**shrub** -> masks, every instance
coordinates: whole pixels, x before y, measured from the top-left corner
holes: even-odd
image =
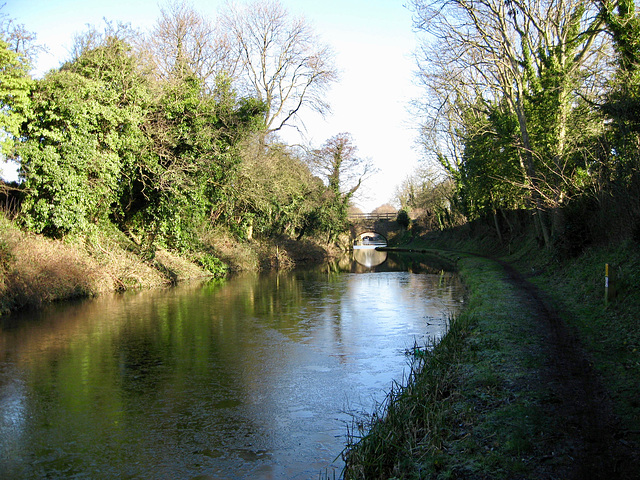
[[[223,277],[227,274],[228,270],[228,266],[221,260],[215,256],[207,253],[202,253],[198,259],[197,263],[216,277]]]
[[[399,211],[397,216],[396,221],[402,228],[408,229],[410,224],[411,224],[411,220],[407,211],[403,209]]]

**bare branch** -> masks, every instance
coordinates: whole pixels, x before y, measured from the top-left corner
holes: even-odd
[[[265,123],[268,132],[278,131],[291,122],[306,107],[322,114],[329,112],[329,106],[325,100],[327,90],[337,78],[331,50],[318,39],[304,19],[291,17],[277,1],[256,1],[242,8],[230,4],[222,19],[223,29],[230,33],[241,68],[237,80],[243,94],[253,96],[264,102],[267,108]]]

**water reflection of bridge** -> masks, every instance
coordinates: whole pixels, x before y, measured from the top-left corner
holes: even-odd
[[[353,259],[357,262],[363,266],[367,268],[372,268],[382,264],[387,260],[387,251],[382,251],[372,247],[366,248],[359,248],[354,247],[353,254]]]
[[[371,268],[379,265],[385,262],[387,258],[387,251],[378,251],[378,247],[386,247],[388,243],[386,237],[375,231],[366,231],[356,236],[353,245],[353,258],[359,263],[367,268]]]

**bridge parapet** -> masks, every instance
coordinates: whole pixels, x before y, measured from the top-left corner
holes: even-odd
[[[348,214],[348,219],[352,221],[366,221],[389,220],[395,220],[397,217],[397,212],[390,213],[352,213]]]

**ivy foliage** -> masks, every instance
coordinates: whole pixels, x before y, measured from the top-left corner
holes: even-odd
[[[41,80],[36,82],[31,95],[27,118],[23,125],[21,134],[23,139],[17,150],[21,160],[21,169],[26,195],[23,205],[23,221],[33,231],[56,237],[86,231],[91,225],[107,218],[122,186],[127,164],[137,157],[146,144],[141,127],[144,121],[148,95],[144,85],[127,76],[134,70],[128,48],[119,41],[89,52],[75,63],[66,65],[58,71],[52,71]]]
[[[115,145],[119,143],[118,118],[120,113],[109,92],[102,88],[102,83],[67,71],[61,71],[48,76],[38,84],[32,95],[31,112],[31,121],[26,124],[23,134],[27,140],[18,147],[27,194],[23,207],[25,213],[24,220],[30,229],[53,236],[86,230],[90,222],[96,221],[107,213],[105,207],[114,201],[122,166]]]
[[[523,207],[523,187],[524,177],[520,163],[519,151],[514,144],[519,131],[518,122],[514,115],[502,104],[490,104],[482,101],[474,108],[466,110],[464,130],[460,133],[466,145],[460,164],[450,171],[456,181],[457,205],[468,218],[473,219],[492,213],[499,209],[513,209]]]
[[[29,93],[32,81],[28,73],[29,69],[29,62],[25,57],[11,50],[8,43],[0,36],[0,153],[7,155],[12,155],[15,138],[19,133],[19,129],[25,117],[24,113],[29,101]]]
[[[238,97],[229,78],[220,73],[213,86],[186,69],[170,79],[159,80],[146,73],[131,46],[118,37],[106,37],[98,47],[84,50],[77,58],[34,83],[20,131],[22,141],[17,148],[25,192],[21,219],[30,230],[54,237],[84,233],[110,222],[127,234],[151,258],[158,246],[184,251],[208,251],[200,245],[199,234],[210,226],[221,225],[241,238],[310,234],[308,219],[312,212],[322,210],[326,188],[304,163],[282,144],[265,142],[264,103],[250,97]],[[208,252],[202,262],[213,266]]]

